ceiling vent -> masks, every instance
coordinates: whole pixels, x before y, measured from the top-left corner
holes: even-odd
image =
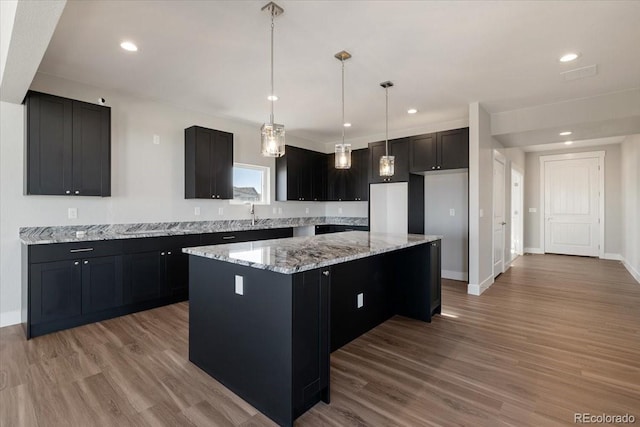
[[[595,76],[597,73],[597,65],[596,64],[584,67],[576,69],[563,72],[560,73],[564,81],[570,81]]]

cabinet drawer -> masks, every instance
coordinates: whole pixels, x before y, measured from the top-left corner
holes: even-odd
[[[33,245],[29,246],[29,263],[35,263],[62,260],[82,259],[95,257],[117,255],[122,252],[122,242],[117,240],[110,240],[108,241],[94,241]]]

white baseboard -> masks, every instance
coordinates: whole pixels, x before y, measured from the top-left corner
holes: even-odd
[[[471,295],[475,295],[478,296],[480,295],[490,287],[494,282],[494,276],[490,276],[487,278],[479,284],[473,284],[469,283],[467,289],[467,293]]]
[[[613,253],[605,253],[603,257],[600,259],[610,260],[623,261],[623,259],[622,255]]]
[[[640,283],[640,272],[637,270],[632,266],[631,266],[623,257],[622,262],[625,267],[637,282]]]
[[[468,273],[464,272],[453,271],[447,270],[442,270],[441,273],[442,278],[453,280],[462,281],[468,281]]]
[[[10,326],[21,323],[21,310],[15,310],[11,311],[0,313],[0,327]]]
[[[544,251],[540,248],[524,248],[524,253],[537,254],[544,254]]]

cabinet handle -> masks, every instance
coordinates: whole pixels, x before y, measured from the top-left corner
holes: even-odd
[[[215,199],[217,197],[214,195],[210,196]]]
[[[326,270],[321,273],[325,276],[329,276],[329,274],[330,274],[328,270]]]
[[[79,195],[80,193],[79,189],[78,191],[77,189],[75,192],[76,195]]]
[[[234,239],[237,237],[235,236],[223,236],[223,238],[222,236],[223,240],[229,240]]]
[[[69,194],[72,192],[69,190],[68,190],[64,193]]]
[[[79,265],[79,263],[80,262],[76,261],[75,260],[74,265],[78,266],[76,265]]]
[[[439,165],[435,168],[440,169],[441,169],[441,166]]]
[[[164,256],[165,254],[165,252],[161,252],[161,256]]]
[[[437,245],[437,243],[432,243],[431,245],[434,247],[438,246]]]
[[[169,255],[170,255],[173,253],[170,251],[166,253]]]
[[[433,170],[436,169],[435,165],[434,167],[433,165],[431,169]]]
[[[85,252],[89,252],[94,250],[94,248],[82,248],[78,249],[72,249],[68,252],[72,253]]]
[[[86,265],[89,263],[88,259],[87,261],[86,259],[83,263]]]

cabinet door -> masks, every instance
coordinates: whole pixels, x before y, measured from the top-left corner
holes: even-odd
[[[82,313],[86,314],[120,306],[123,304],[122,256],[110,256],[87,259],[82,261]]]
[[[469,139],[468,128],[463,128],[442,132],[438,132],[437,136],[439,155],[439,165],[438,169],[449,169],[468,168],[469,164]]]
[[[431,170],[436,170],[438,165],[437,140],[436,133],[419,135],[410,137],[409,143],[410,151],[410,170],[412,173],[423,172]]]
[[[435,312],[440,313],[441,301],[441,246],[440,248],[441,241],[430,242],[429,253],[429,276],[430,298],[430,305],[431,315]]]
[[[402,138],[389,141],[390,145],[390,155],[394,156],[395,169],[394,174],[391,178],[391,181],[396,182],[405,182],[409,181],[409,138]]]
[[[313,157],[310,151],[299,149],[294,158],[297,163],[296,170],[297,168],[297,179],[298,183],[300,200],[309,201],[313,200],[312,179],[313,172],[312,168],[313,162]]]
[[[380,157],[385,156],[385,141],[381,141],[377,142],[371,143],[370,142],[368,152],[369,150],[369,183],[380,183],[384,182],[384,178],[379,175],[380,166]]]
[[[74,195],[95,196],[110,196],[110,109],[99,105],[95,105],[73,100],[73,186],[72,190]]]
[[[27,125],[27,174],[26,193],[40,195],[59,195],[72,194],[72,139],[73,105],[71,100],[44,94],[30,92],[26,99]]]
[[[302,197],[299,182],[301,172],[303,167],[299,150],[301,150],[296,147],[287,146],[283,158],[286,163],[286,200],[300,200]]]
[[[35,324],[61,320],[71,318],[81,314],[81,266],[80,261],[66,261],[32,264],[30,268],[30,308],[31,324]]]
[[[125,303],[133,303],[146,301],[165,296],[166,292],[163,258],[162,252],[155,251],[125,255],[125,261],[124,280],[125,284],[124,289],[124,295]]]
[[[213,188],[212,192],[218,199],[233,199],[233,134],[217,131],[215,131],[215,146],[211,152],[212,160],[212,164]]]
[[[328,173],[327,168],[327,155],[320,153],[313,153],[312,174],[312,196],[314,201],[323,201],[327,199],[327,177]]]
[[[166,252],[164,262],[165,260],[165,272],[168,291],[171,296],[177,296],[182,295],[186,297],[188,295],[189,279],[189,256],[181,252],[181,248],[176,248]]]
[[[352,152],[352,171],[354,186],[355,200],[362,201],[368,200],[369,186],[369,156],[368,149],[360,149]]]

